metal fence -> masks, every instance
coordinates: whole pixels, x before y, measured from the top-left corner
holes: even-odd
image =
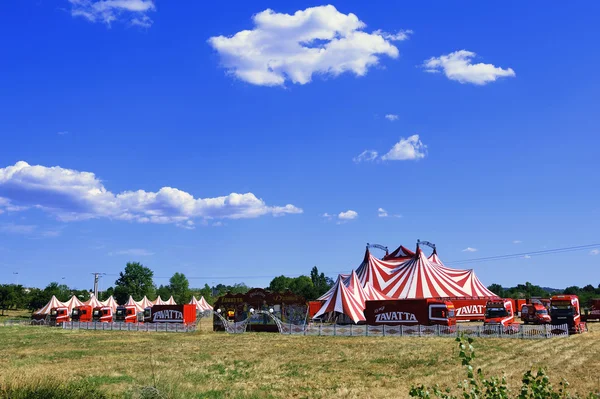
[[[0,326],[21,326],[34,325],[41,326],[48,325],[48,324],[45,319],[40,320],[24,319],[9,319],[11,320],[6,320],[1,323]]]
[[[469,325],[445,326],[438,325],[432,326],[417,325],[413,326],[398,326],[340,325],[314,324],[304,325],[282,324],[281,333],[289,335],[332,336],[380,336],[435,337],[455,337],[462,335],[485,338],[506,338],[535,339],[561,337],[567,337],[569,333],[567,325],[514,325],[506,327],[500,325],[486,326],[473,326]]]
[[[111,323],[99,322],[66,322],[62,324],[62,328],[69,330],[98,330],[121,331],[131,331],[154,332],[189,332],[196,331],[196,325],[185,325],[178,323],[133,323],[115,322]]]

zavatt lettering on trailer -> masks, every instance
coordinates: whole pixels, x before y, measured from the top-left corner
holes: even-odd
[[[183,322],[183,313],[180,311],[169,309],[165,309],[167,310],[162,310],[157,312],[153,314],[153,322]]]
[[[376,323],[399,323],[414,322],[418,322],[416,317],[413,313],[405,312],[398,311],[396,312],[390,312],[378,314],[376,316]]]
[[[468,305],[461,307],[456,310],[456,315],[459,316],[483,316],[484,314],[484,310],[485,306],[483,305]]]

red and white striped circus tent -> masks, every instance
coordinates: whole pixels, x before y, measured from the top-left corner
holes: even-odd
[[[84,304],[92,307],[92,308],[104,306],[102,302],[100,302],[94,294],[91,294],[90,298],[89,300],[84,302]]]
[[[361,321],[365,321],[364,313],[365,303],[361,304],[351,291],[345,285],[340,275],[334,285],[332,294],[325,302],[318,312],[314,316],[313,318],[317,318],[327,314],[336,312],[345,315],[355,323]]]
[[[112,308],[113,311],[116,311],[118,305],[116,301],[112,295],[106,300],[101,302],[103,306]]]
[[[162,299],[160,295],[152,302],[152,305],[166,305],[167,303],[163,300]]]
[[[37,315],[45,315],[50,314],[51,309],[54,308],[62,307],[66,307],[64,303],[60,301],[53,295],[48,303],[43,307],[39,310],[34,313]]]
[[[124,306],[135,306],[136,310],[136,314],[138,312],[143,312],[144,310],[145,309],[141,306],[140,302],[136,302],[130,294],[130,296],[128,300],[125,304]]]
[[[317,300],[325,301],[320,310],[315,314],[314,318],[331,311],[332,302],[336,302],[335,311],[343,313],[356,322],[352,300],[361,305],[361,316],[364,309],[366,300],[385,299],[446,298],[466,297],[473,298],[497,298],[496,294],[487,289],[472,270],[453,269],[445,266],[439,257],[436,250],[428,258],[417,244],[417,250],[413,252],[402,246],[380,259],[373,256],[367,248],[363,262],[356,270],[349,274],[340,274],[334,286]],[[350,313],[340,312],[342,308],[348,308]],[[347,299],[346,291],[353,299]],[[341,286],[347,289],[344,292]]]
[[[167,305],[176,305],[176,303],[172,295],[171,295],[169,299],[164,303]]]
[[[73,308],[84,305],[84,303],[78,299],[74,294],[68,301],[64,302],[64,304],[69,310],[69,314],[71,314],[71,312],[73,309]]]
[[[203,296],[201,296],[200,300],[196,299],[195,295],[189,303],[192,304],[196,306],[197,311],[201,311],[201,312],[209,310],[213,310],[213,307],[209,304],[207,302]]]
[[[138,302],[137,303],[144,309],[148,308],[153,306],[153,302],[148,299],[147,296],[144,296],[142,300]]]

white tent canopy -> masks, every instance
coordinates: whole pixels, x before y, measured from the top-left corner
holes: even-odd
[[[49,314],[52,308],[65,307],[66,307],[65,304],[60,301],[53,295],[49,302],[42,308],[36,312],[34,313],[37,315],[42,315]]]
[[[197,311],[202,311],[213,310],[213,307],[207,303],[207,302],[203,296],[198,301],[194,295],[191,300],[190,303],[196,306]]]

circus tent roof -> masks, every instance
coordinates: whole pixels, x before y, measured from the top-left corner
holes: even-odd
[[[136,302],[131,295],[128,300],[125,304],[124,306],[135,306],[136,308],[136,312],[140,312],[144,311],[144,307],[142,307],[141,302]]]
[[[207,303],[207,302],[203,296],[201,296],[200,300],[196,299],[195,295],[189,303],[195,305],[197,310],[202,311],[213,310],[213,307]]]
[[[116,301],[112,295],[106,300],[101,302],[103,306],[110,307],[114,310],[115,312],[118,305]]]
[[[84,302],[84,304],[93,307],[91,308],[99,307],[103,306],[103,303],[98,300],[94,294],[91,294],[90,298],[89,300]]]
[[[147,297],[148,296],[144,296],[144,297],[141,301],[137,302],[143,309],[154,306],[153,305],[153,302],[150,301]]]
[[[60,301],[53,295],[49,302],[42,308],[34,313],[40,315],[45,314],[49,314],[51,309],[54,308],[61,307],[65,307],[65,304]]]
[[[64,302],[64,304],[69,310],[69,312],[70,314],[73,309],[73,308],[84,305],[84,303],[78,299],[74,294],[68,301]]]
[[[335,288],[332,295],[327,300],[313,318],[317,318],[327,313],[336,312],[344,314],[350,318],[355,323],[366,320],[363,313],[364,309],[364,304],[361,304],[344,284],[342,278],[338,278],[334,287]]]
[[[160,295],[151,303],[154,305],[163,305],[167,304],[164,300],[163,301]]]
[[[362,306],[364,311],[365,304],[367,299],[367,296],[361,284],[359,279],[354,270],[352,270],[349,279],[348,283],[346,284],[350,292],[355,298]]]
[[[165,304],[170,305],[176,305],[176,303],[172,295],[171,295],[169,299],[165,302]]]

